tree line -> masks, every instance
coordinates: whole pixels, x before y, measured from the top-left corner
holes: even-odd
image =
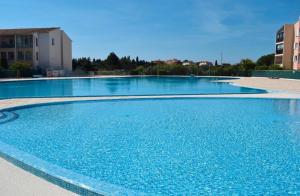
[[[129,56],[127,56],[120,58],[114,53],[112,51],[105,60],[97,59],[92,59],[89,57],[75,58],[72,63],[73,65],[73,70],[80,69],[86,71],[91,71],[108,70],[112,71],[113,70],[124,70],[128,71],[136,69],[139,66],[148,66],[152,65],[151,63],[144,60],[140,60],[139,57],[133,58],[133,59]]]
[[[207,65],[200,66],[196,64],[187,65],[177,64],[167,64],[163,62],[156,63],[143,60],[140,60],[139,57],[133,58],[127,56],[119,58],[116,54],[112,52],[108,56],[105,60],[97,59],[92,59],[88,57],[85,57],[73,59],[73,69],[76,70],[80,69],[86,72],[97,72],[97,74],[120,74],[143,75],[196,75],[237,76],[250,76],[253,70],[278,70],[283,69],[278,65],[274,65],[274,54],[270,54],[262,56],[255,62],[249,59],[243,59],[238,63],[233,65],[229,64],[218,65],[217,61],[215,62],[215,66],[211,66]]]
[[[111,75],[119,75],[123,74],[138,75],[198,75],[235,76],[250,76],[253,70],[281,70],[280,66],[274,64],[274,54],[265,55],[261,57],[255,62],[249,59],[242,59],[239,63],[232,65],[228,64],[218,65],[217,61],[215,62],[215,66],[204,65],[200,66],[197,64],[184,65],[180,64],[168,64],[162,61],[156,62],[151,62],[139,59],[139,57],[133,58],[127,56],[119,58],[116,54],[111,52],[105,60],[97,59],[92,59],[88,57],[77,58],[73,59],[73,70],[82,70],[85,74],[89,72],[102,75],[108,74]],[[8,74],[16,74],[23,77],[28,77],[35,73],[41,73],[37,70],[33,70],[32,66],[25,62],[16,62],[9,66],[6,61],[0,58],[0,77],[15,77]]]

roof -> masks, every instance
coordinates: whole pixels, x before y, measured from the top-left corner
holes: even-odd
[[[20,35],[36,33],[46,33],[51,31],[54,30],[60,29],[60,27],[52,27],[48,28],[28,28],[12,29],[0,29],[0,35]]]

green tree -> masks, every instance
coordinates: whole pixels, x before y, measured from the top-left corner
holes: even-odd
[[[148,74],[143,66],[140,66],[131,71],[131,74],[134,75],[141,75]]]
[[[240,63],[237,65],[238,73],[239,71],[238,75],[246,76],[250,76],[252,71],[255,70],[256,65],[252,60],[248,59],[242,59]]]
[[[113,52],[111,52],[108,56],[106,60],[105,59],[105,64],[107,68],[107,69],[112,70],[117,69],[121,69],[120,62],[120,60],[118,56]]]
[[[216,59],[215,61],[215,66],[217,66],[218,65],[218,61]]]
[[[240,63],[240,66],[246,70],[254,70],[256,65],[252,60],[248,59],[242,59]]]
[[[8,63],[6,58],[1,58],[0,61],[0,67],[2,67],[4,69],[8,69]]]
[[[130,57],[131,56],[124,56],[126,57],[122,57],[120,60],[120,65],[122,69],[127,70],[132,70],[136,68],[136,66],[137,68],[136,63],[133,63]]]
[[[17,73],[17,77],[25,76],[30,74],[31,69],[31,65],[28,63],[18,61],[16,62],[11,65],[11,69],[16,71]]]
[[[260,66],[265,66],[263,65],[267,66],[270,66],[274,64],[274,59],[275,57],[273,52],[272,54],[270,54],[262,56],[257,60],[256,64]]]

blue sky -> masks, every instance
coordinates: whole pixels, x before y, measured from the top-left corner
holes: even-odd
[[[276,31],[283,23],[295,23],[300,15],[300,0],[294,0],[174,0],[48,0],[29,0],[23,1],[17,0],[1,1],[0,28],[33,27],[39,27],[58,26],[63,28],[73,40],[73,57],[89,56],[104,59],[110,51],[114,51],[120,56],[129,55],[133,57],[137,56],[147,60],[175,58],[197,60],[212,60],[219,59],[222,50],[225,62],[236,63],[242,58],[250,58],[254,60],[261,55],[273,52],[274,44],[274,35]]]

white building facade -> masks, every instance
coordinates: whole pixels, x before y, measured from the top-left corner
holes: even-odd
[[[8,66],[15,62],[19,61],[28,63],[32,65],[36,69],[43,70],[41,71],[49,76],[71,75],[72,71],[72,41],[65,32],[58,27],[54,27],[52,28],[41,28],[19,29],[0,29],[0,58],[7,61]]]

